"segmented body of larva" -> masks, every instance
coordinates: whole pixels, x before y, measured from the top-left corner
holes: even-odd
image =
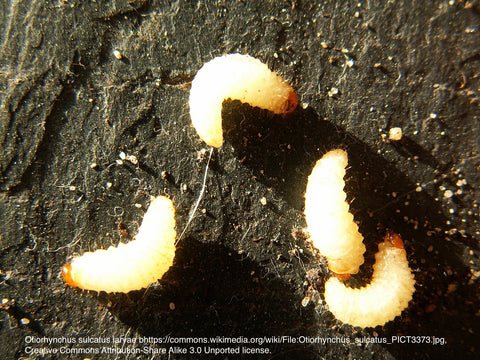
[[[331,277],[325,284],[325,299],[331,312],[342,322],[361,327],[373,327],[384,324],[402,313],[410,301],[415,290],[415,281],[408,264],[406,252],[403,248],[403,243],[399,235],[389,232],[385,237],[384,242],[379,244],[379,250],[375,257],[376,261],[373,267],[374,272],[371,283],[364,287],[356,289],[350,288],[335,277]]]
[[[71,263],[64,266],[62,272],[65,282],[71,286],[89,290],[112,292],[127,292],[144,288],[162,277],[172,264],[175,254],[175,209],[171,200],[162,196],[152,199],[150,206],[145,214],[137,235],[134,240],[126,244],[121,243],[116,247],[111,247],[106,250],[100,249],[93,252],[87,252],[81,256],[73,259]]]
[[[354,274],[358,272],[360,266],[364,261],[365,247],[363,243],[363,237],[358,230],[358,226],[354,221],[353,216],[349,211],[349,207],[344,190],[344,178],[348,161],[347,154],[344,150],[338,149],[327,153],[317,162],[308,180],[305,196],[305,208],[304,212],[312,245],[328,260],[328,265],[331,271],[337,274]]]
[[[247,55],[237,54],[231,54],[215,58],[204,65],[198,72],[192,82],[189,101],[192,122],[200,137],[209,145],[215,147],[220,147],[223,143],[222,118],[222,102],[227,99],[238,100],[251,105],[269,110],[277,114],[286,114],[291,112],[295,109],[298,102],[298,98],[291,86],[284,82],[282,78],[270,70],[267,65],[256,59]]]

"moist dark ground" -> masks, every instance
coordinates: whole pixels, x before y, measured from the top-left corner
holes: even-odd
[[[252,338],[278,336],[349,339],[350,343],[311,344],[287,343],[248,345],[271,350],[269,355],[244,355],[240,357],[270,359],[474,359],[479,354],[479,243],[480,127],[479,123],[480,1],[196,1],[53,1],[19,0],[0,2],[1,193],[0,198],[0,293],[5,302],[0,313],[0,353],[3,359],[34,359],[42,356],[28,353],[30,338],[137,338],[142,336],[196,338],[215,336]],[[96,294],[68,288],[61,279],[60,267],[74,255],[131,239],[153,194],[173,197],[177,210],[177,231],[182,232],[201,191],[208,150],[190,123],[188,101],[190,82],[203,63],[219,55],[238,52],[259,58],[291,83],[301,100],[296,112],[284,118],[237,102],[226,102],[223,109],[225,144],[212,155],[203,199],[178,248],[174,264],[157,286],[127,294]],[[323,284],[329,276],[324,263],[315,259],[305,245],[299,230],[305,227],[303,207],[306,180],[315,161],[328,149],[344,147],[350,155],[346,192],[367,247],[366,262],[351,284],[368,283],[377,246],[387,228],[402,234],[417,283],[414,298],[402,315],[383,327],[360,329],[337,322],[323,301]],[[419,336],[401,344],[355,344],[355,338],[372,337],[379,339],[402,335]],[[62,355],[46,355],[45,358],[152,359],[153,355]],[[401,142],[389,142],[388,130],[400,126],[405,134]],[[36,348],[102,348],[98,345],[32,345]],[[186,359],[215,356],[170,354],[157,358]],[[121,152],[137,157],[139,163],[119,162]],[[413,343],[435,338],[444,345]],[[115,48],[123,54],[122,60],[113,56]],[[209,342],[206,346],[226,347]],[[221,355],[221,359],[241,356]]]

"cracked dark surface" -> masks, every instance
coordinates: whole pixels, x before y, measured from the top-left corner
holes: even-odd
[[[446,345],[406,344],[274,344],[264,359],[321,359],[325,358],[400,359],[474,358],[478,355],[480,262],[479,255],[480,150],[479,95],[480,5],[479,1],[313,2],[208,1],[204,2],[128,1],[102,2],[21,0],[0,3],[0,147],[0,219],[0,294],[12,304],[1,306],[0,353],[4,359],[26,358],[26,337],[135,336],[173,337],[236,336],[256,337],[277,335],[363,338],[414,335],[444,338]],[[290,82],[299,96],[301,106],[285,118],[230,100],[223,107],[225,145],[213,153],[202,203],[179,246],[174,265],[156,287],[127,294],[88,293],[65,287],[59,269],[73,255],[129,240],[117,230],[119,221],[133,235],[144,213],[133,204],[147,205],[151,194],[172,196],[177,208],[177,231],[184,228],[201,189],[206,159],[199,155],[206,147],[192,127],[188,112],[189,84],[198,69],[212,57],[236,51],[258,57]],[[315,161],[326,151],[336,147],[346,148],[350,158],[346,190],[367,248],[365,265],[351,283],[359,285],[368,282],[377,245],[387,227],[401,234],[418,284],[413,300],[401,316],[382,327],[362,330],[337,322],[321,300],[327,273],[325,264],[317,262],[296,232],[306,225],[302,213],[306,180]],[[400,126],[405,134],[401,142],[388,142],[388,130]],[[138,164],[116,162],[121,152],[138,157]],[[121,52],[122,60],[113,56],[114,49]],[[176,354],[177,360],[195,357]],[[303,307],[306,295],[312,299]]]

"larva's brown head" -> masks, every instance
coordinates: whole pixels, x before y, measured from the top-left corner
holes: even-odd
[[[332,272],[336,278],[337,278],[342,281],[346,281],[350,279],[351,275],[352,274],[345,273],[347,274],[340,274],[333,272]]]
[[[387,230],[384,240],[386,242],[388,241],[391,245],[399,249],[404,249],[404,244],[402,239],[400,235],[390,230]]]
[[[292,113],[296,108],[298,103],[298,97],[294,91],[292,89],[289,94],[288,97],[285,102],[283,112],[285,115],[288,114]]]
[[[72,268],[71,264],[67,264],[62,267],[62,275],[64,280],[68,285],[72,287],[76,287],[78,286],[73,279],[72,274]]]

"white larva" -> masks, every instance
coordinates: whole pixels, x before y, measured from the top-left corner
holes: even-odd
[[[65,265],[62,269],[63,278],[68,285],[88,290],[111,292],[127,292],[144,288],[162,277],[172,265],[175,254],[175,209],[171,200],[162,196],[153,198],[135,238],[127,244],[121,243],[116,247],[111,247],[106,250],[100,249],[93,252],[87,252],[81,256],[74,258],[70,264]]]
[[[230,54],[215,58],[204,65],[198,72],[192,82],[189,101],[192,122],[200,137],[209,145],[218,148],[223,144],[222,117],[221,111],[223,101],[228,99],[239,100],[252,106],[258,107],[269,110],[277,114],[288,114],[294,110],[298,102],[298,98],[291,86],[284,82],[282,78],[270,70],[267,65],[256,59],[247,55],[237,54]]]
[[[327,153],[317,162],[308,180],[305,196],[305,208],[304,212],[312,245],[328,260],[328,265],[331,271],[337,274],[354,274],[358,272],[360,266],[364,261],[363,253],[366,251],[363,242],[363,236],[359,233],[357,225],[354,221],[353,216],[349,211],[349,207],[344,190],[344,178],[348,161],[346,151],[338,149]]]
[[[382,325],[400,315],[407,306],[415,290],[415,281],[410,269],[402,241],[399,235],[388,232],[383,242],[379,244],[379,250],[375,256],[376,260],[372,279],[370,284],[362,288],[355,289],[347,287],[337,277],[332,277],[325,283],[325,299],[331,312],[342,322],[361,327],[373,327]]]

